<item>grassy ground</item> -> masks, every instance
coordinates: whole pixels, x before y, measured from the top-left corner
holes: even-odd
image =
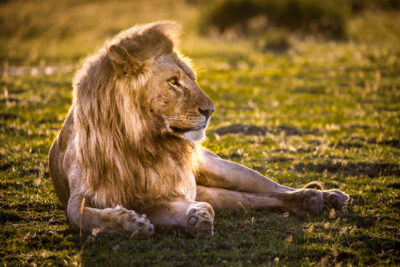
[[[71,102],[71,77],[80,59],[118,31],[134,23],[173,17],[192,30],[197,8],[191,1],[180,2],[156,1],[157,11],[151,11],[148,5],[126,2],[118,3],[103,1],[96,2],[25,2],[11,1],[0,4],[0,58],[4,73],[6,66],[27,66],[70,65],[72,70],[47,75],[36,69],[37,75],[1,75],[0,86],[0,261],[2,265],[152,265],[293,265],[343,264],[362,265],[400,265],[400,135],[400,47],[400,22],[398,13],[367,13],[353,19],[349,27],[349,40],[340,42],[294,40],[288,52],[278,53],[261,50],[250,41],[227,42],[184,33],[182,45],[184,52],[192,57],[198,69],[199,83],[216,104],[216,110],[204,145],[223,157],[249,166],[285,185],[299,187],[310,181],[319,180],[328,188],[338,188],[351,195],[351,204],[342,211],[326,210],[323,215],[298,218],[285,214],[243,210],[239,212],[219,211],[216,216],[214,237],[206,240],[194,240],[179,228],[156,227],[156,234],[148,240],[137,240],[126,237],[83,238],[71,231],[53,189],[47,166],[47,152],[62,123]]]

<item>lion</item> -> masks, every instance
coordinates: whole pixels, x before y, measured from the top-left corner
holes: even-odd
[[[175,46],[179,25],[173,22],[163,21],[130,28],[109,41],[94,55],[88,58],[73,79],[73,103],[61,129],[49,150],[49,167],[56,194],[60,200],[72,227],[85,233],[126,234],[133,236],[147,237],[154,233],[154,225],[183,226],[194,238],[213,236],[214,209],[278,209],[294,213],[320,214],[325,205],[337,209],[343,208],[349,199],[348,195],[338,190],[323,190],[316,182],[300,190],[281,185],[242,165],[222,159],[201,146],[211,116],[214,111],[214,104],[196,83],[196,75],[187,59],[179,51]]]

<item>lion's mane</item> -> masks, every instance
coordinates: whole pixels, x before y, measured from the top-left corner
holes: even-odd
[[[93,56],[87,59],[74,78],[74,94],[73,109],[76,151],[79,164],[82,169],[82,192],[89,197],[95,207],[102,208],[120,205],[138,210],[160,199],[170,198],[185,194],[186,187],[184,177],[188,177],[195,167],[193,158],[195,146],[188,141],[165,134],[159,130],[163,125],[152,117],[148,101],[151,90],[145,87],[156,57],[174,51],[174,43],[178,25],[170,22],[159,22],[148,25],[135,27],[123,32],[113,39],[109,41]],[[134,63],[132,68],[118,70],[110,58],[109,54],[110,48],[113,44],[122,45],[133,56]],[[118,79],[125,75],[130,75],[133,79]]]

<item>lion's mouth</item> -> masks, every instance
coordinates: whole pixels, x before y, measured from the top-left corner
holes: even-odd
[[[175,132],[179,133],[183,133],[191,131],[195,131],[200,130],[204,128],[204,126],[200,126],[202,127],[187,128],[171,127],[170,128]]]

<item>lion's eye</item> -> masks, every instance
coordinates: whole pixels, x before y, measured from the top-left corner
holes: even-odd
[[[180,84],[177,78],[175,77],[168,79],[168,83],[169,83],[174,86],[179,86]]]

